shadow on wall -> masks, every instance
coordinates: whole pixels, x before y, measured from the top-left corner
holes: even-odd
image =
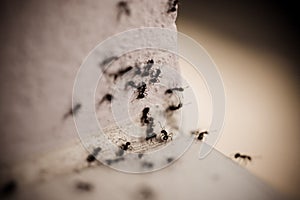
[[[300,61],[298,54],[299,50],[299,41],[298,36],[300,32],[299,26],[298,7],[295,2],[289,1],[280,1],[276,2],[268,0],[266,1],[220,1],[216,0],[210,1],[201,1],[183,0],[181,4],[177,21],[180,29],[180,23],[186,20],[191,21],[209,29],[239,43],[246,45],[258,51],[270,52],[276,55],[284,57],[291,62],[293,62],[294,67],[290,69],[293,74],[297,73],[299,79],[299,69],[297,65]]]

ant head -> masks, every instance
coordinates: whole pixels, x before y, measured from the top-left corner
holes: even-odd
[[[169,94],[173,93],[171,89],[167,89],[165,92],[165,94]]]
[[[148,117],[148,120],[150,124],[153,123],[154,120],[153,117]]]
[[[145,97],[145,95],[143,94],[139,94],[137,99],[141,99]]]
[[[151,59],[147,61],[147,64],[154,64],[154,60],[152,59]]]
[[[208,134],[208,131],[203,131],[200,133],[204,134]]]
[[[111,94],[106,94],[106,99],[110,101],[114,98],[113,97]]]
[[[126,142],[126,144],[128,147],[131,143],[130,142]]]
[[[150,108],[148,107],[146,107],[142,110],[145,112],[149,112],[150,110]]]
[[[233,156],[236,158],[240,157],[240,153],[237,153]]]
[[[138,89],[142,89],[142,88],[146,87],[146,83],[142,81],[138,86]]]

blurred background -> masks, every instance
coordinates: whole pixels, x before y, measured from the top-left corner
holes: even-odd
[[[291,197],[299,198],[300,174],[299,176],[300,161],[299,90],[300,86],[299,73],[299,6],[291,1],[215,1],[181,0],[176,23],[178,30],[193,38],[205,48],[219,68],[226,91],[226,117],[223,133],[216,147],[222,153],[232,159],[234,154],[238,152],[252,156],[253,160],[247,164],[239,163],[245,168],[279,191]],[[77,146],[76,156],[84,159],[86,155],[80,143],[72,120],[62,121],[62,117],[71,107],[72,88],[75,76],[83,59],[99,42],[116,33],[136,27],[151,26],[174,28],[175,15],[164,15],[166,1],[157,6],[147,0],[129,1],[130,5],[138,4],[129,17],[124,16],[118,21],[116,15],[116,0],[90,1],[63,1],[59,0],[45,1],[34,0],[26,1],[1,1],[0,23],[1,27],[0,38],[0,134],[1,156],[0,154],[1,184],[8,175],[5,171],[12,166],[16,166],[23,170],[18,164],[40,158],[54,150],[70,155],[74,152],[74,142]],[[28,164],[25,179],[52,167],[64,171],[60,164],[64,159],[52,162],[47,161],[39,162],[40,169],[32,163]],[[54,153],[51,158],[55,160],[58,153]],[[72,159],[66,166],[73,166]]]
[[[183,0],[180,4],[177,21],[177,29],[191,37],[201,44],[207,51],[218,66],[224,82],[226,93],[226,117],[223,134],[216,147],[219,151],[232,158],[234,153],[239,152],[252,156],[253,161],[243,166],[282,192],[300,197],[299,189],[300,181],[300,128],[299,123],[300,119],[299,94],[300,85],[299,66],[300,62],[299,51],[299,17],[298,13],[299,7],[295,2],[291,1],[203,1]]]

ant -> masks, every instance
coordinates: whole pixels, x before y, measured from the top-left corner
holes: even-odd
[[[87,158],[86,159],[86,160],[89,164],[90,166],[90,163],[94,162],[96,159],[96,157],[101,150],[101,149],[102,148],[98,147],[94,149],[92,154],[89,154]]]
[[[110,165],[114,163],[117,163],[126,159],[123,157],[118,157],[120,158],[113,159],[109,159],[105,160],[108,165]]]
[[[98,105],[100,106],[104,101],[106,101],[111,102],[113,98],[113,95],[108,93],[107,94],[103,96],[103,97],[99,103]]]
[[[122,144],[120,148],[125,151],[129,149],[132,149],[131,145],[130,147],[131,143],[129,142],[124,143],[126,144]]]
[[[198,140],[202,141],[204,137],[204,135],[207,135],[209,133],[206,131],[202,132],[200,132],[197,138]]]
[[[161,128],[162,128],[161,133],[161,137],[160,135],[161,140],[166,141],[170,138],[172,141],[172,138],[173,134],[171,133],[169,133],[164,129],[162,127],[160,123]]]
[[[151,83],[157,83],[159,81],[158,78],[161,72],[161,70],[159,69],[157,69],[155,75],[153,71],[150,75],[151,79],[148,81]]]
[[[169,3],[169,8],[167,12],[170,13],[170,12],[174,12],[178,9],[175,7],[179,4],[179,0],[169,0],[168,5]]]
[[[141,122],[143,126],[146,122],[147,125],[149,123],[148,116],[148,112],[149,114],[150,108],[149,107],[145,107],[142,112]]]
[[[200,132],[197,138],[198,140],[202,141],[204,137],[204,135],[207,135],[209,133],[206,131],[202,131],[204,132]]]
[[[175,160],[173,159],[175,158],[170,157],[168,159],[167,157],[167,162],[170,163]]]
[[[205,135],[208,135],[208,131],[203,131],[201,132],[197,130],[198,131],[193,131],[190,133],[197,135],[198,133],[197,139],[201,141],[202,141]]]
[[[117,5],[117,7],[119,11],[118,10],[117,20],[119,20],[121,16],[121,14],[125,13],[127,16],[130,16],[131,13],[127,2],[125,1],[120,1]]]
[[[153,130],[154,122],[154,121],[152,117],[148,117],[147,121],[148,123],[147,124],[147,128],[146,133],[148,134],[152,133],[154,129]]]
[[[148,122],[146,133],[147,135],[145,139],[146,141],[151,140],[151,142],[153,138],[156,138],[157,134],[153,133],[154,129],[153,130],[154,122],[154,121],[152,117],[149,117],[148,120],[149,124]]]
[[[142,158],[144,154],[143,153],[139,153],[138,156],[139,160],[140,159]]]
[[[182,107],[182,103],[180,103],[176,106],[177,105],[171,105],[165,110],[168,111],[174,111],[180,109]]]
[[[135,70],[134,75],[141,75],[142,72],[140,67],[139,67],[137,63],[136,63],[134,67],[135,67]]]
[[[153,167],[153,163],[145,161],[145,162],[142,163],[142,166],[146,168],[152,168]]]
[[[182,92],[184,91],[184,88],[180,87],[174,87],[176,88],[171,88],[166,90],[165,93],[166,94],[173,94],[173,91],[177,91]]]
[[[245,161],[247,161],[251,162],[252,160],[252,158],[251,157],[247,155],[243,155],[239,153],[236,153],[234,156],[235,159],[239,159],[237,158],[242,159]]]
[[[151,75],[150,74],[150,70],[152,67],[154,63],[153,59],[149,60],[148,59],[146,66],[145,65],[144,70],[142,74],[141,75],[142,77],[147,76]]]
[[[138,95],[136,99],[141,99],[145,97],[145,91],[147,87],[146,88],[146,83],[143,82],[137,87]]]
[[[63,119],[65,119],[70,116],[72,115],[76,115],[81,107],[81,104],[79,103],[77,103],[74,107],[69,110],[64,116]]]
[[[169,133],[165,130],[162,130],[161,133],[162,134],[161,137],[162,140],[167,141],[170,137],[171,139],[172,141],[172,136],[173,134],[172,133],[168,134]]]
[[[129,66],[124,69],[119,70],[118,73],[120,76],[121,76],[128,72],[132,70],[134,68],[131,66]]]
[[[132,70],[134,68],[131,66],[126,67],[128,68],[118,70],[116,73],[112,73],[108,75],[111,76],[115,77],[114,78],[114,81],[116,81],[118,77],[122,76],[126,73]]]

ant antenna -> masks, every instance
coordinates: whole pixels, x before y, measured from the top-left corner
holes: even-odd
[[[160,122],[157,123],[159,123],[161,128],[164,129]]]

